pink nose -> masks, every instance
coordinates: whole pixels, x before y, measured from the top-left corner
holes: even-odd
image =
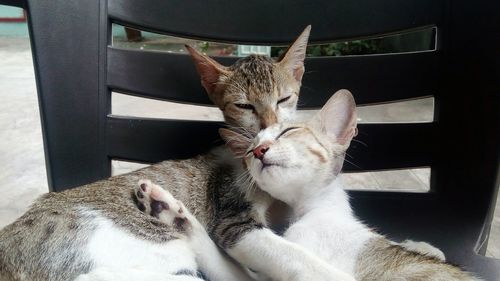
[[[258,159],[262,160],[264,155],[269,149],[269,144],[262,144],[258,146],[253,150],[253,152],[254,156]]]

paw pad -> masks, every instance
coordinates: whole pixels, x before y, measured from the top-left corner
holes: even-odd
[[[137,200],[137,205],[140,210],[147,213],[165,223],[173,226],[180,230],[185,230],[188,224],[188,220],[185,215],[182,203],[174,198],[170,192],[153,183],[149,180],[140,180],[138,183],[138,187],[135,191],[135,195]]]

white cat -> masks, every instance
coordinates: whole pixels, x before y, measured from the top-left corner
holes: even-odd
[[[443,261],[442,253],[426,243],[413,246],[418,251],[411,251],[412,242],[406,242],[404,247],[387,239],[369,228],[357,219],[350,206],[348,197],[338,176],[342,166],[346,149],[357,132],[356,123],[355,102],[349,91],[339,91],[332,97],[315,118],[307,123],[297,124],[276,124],[260,132],[248,149],[242,150],[248,140],[231,131],[222,129],[221,133],[237,155],[244,155],[243,160],[257,186],[272,196],[288,204],[293,210],[293,222],[284,235],[286,239],[300,245],[342,271],[360,280],[478,280],[468,273]],[[422,254],[426,248],[430,249],[431,255]],[[297,264],[302,264],[301,260],[288,259]],[[270,257],[262,257],[262,263],[266,263]],[[242,241],[250,245],[258,241]]]

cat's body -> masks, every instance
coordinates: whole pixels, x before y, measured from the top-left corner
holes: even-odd
[[[283,236],[288,240],[302,246],[333,266],[361,281],[378,280],[382,281],[397,280],[458,281],[477,280],[473,276],[452,265],[446,263],[435,254],[430,255],[422,254],[422,250],[412,251],[378,234],[357,219],[351,208],[348,197],[338,176],[342,166],[345,152],[352,138],[357,133],[356,124],[355,104],[351,94],[346,91],[340,91],[328,101],[316,118],[307,123],[285,124],[276,124],[260,132],[251,145],[244,150],[244,162],[258,186],[275,198],[281,200],[290,206],[293,211],[292,223]],[[244,146],[245,138],[240,138],[229,131],[222,131],[235,153],[242,154],[238,149]]]
[[[240,269],[222,256],[210,240],[203,240],[209,248],[202,252],[183,230],[138,210],[150,211],[152,206],[143,206],[136,200],[136,181],[145,177],[160,184],[185,203],[218,245],[243,265],[277,279],[304,281],[330,281],[337,271],[304,249],[279,237],[266,228],[264,212],[272,200],[267,194],[259,191],[252,192],[244,188],[234,172],[242,168],[239,163],[226,160],[224,152],[217,152],[192,159],[165,162],[125,175],[115,177],[63,192],[44,195],[18,220],[0,231],[0,281],[68,281],[78,276],[79,280],[147,280],[184,281],[201,279],[188,274],[200,269],[213,280],[246,280]],[[309,31],[308,27],[279,62],[253,55],[230,67],[223,67],[211,59],[190,49],[203,84],[210,97],[222,111],[229,125],[254,133],[273,124],[293,117],[304,68],[303,64]],[[347,276],[338,280],[352,280]]]
[[[137,181],[142,178],[150,178],[168,188],[178,198],[183,200],[205,226],[212,229],[218,211],[213,203],[213,194],[225,194],[229,196],[237,193],[219,189],[233,186],[230,181],[232,173],[230,165],[221,165],[215,160],[219,153],[199,157],[194,159],[163,162],[141,170],[59,193],[49,193],[40,198],[23,216],[0,232],[0,248],[2,253],[0,261],[0,280],[72,280],[79,275],[96,268],[112,268],[119,264],[122,271],[126,269],[141,269],[166,275],[181,272],[197,272],[198,268],[195,255],[183,238],[183,233],[151,216],[137,210],[137,206],[133,199]],[[233,199],[225,198],[220,202],[240,202]]]
[[[425,255],[419,252],[409,251],[397,243],[393,242],[378,234],[357,219],[350,206],[348,195],[344,190],[340,178],[324,187],[324,192],[301,197],[302,204],[294,207],[294,222],[283,235],[287,240],[297,243],[305,247],[333,265],[347,273],[355,276],[356,280],[362,281],[381,280],[379,281],[402,280],[455,281],[476,280],[472,276],[432,255]]]
[[[224,230],[232,221],[231,217],[253,217],[252,205],[260,206],[258,202],[252,202],[232,183],[236,178],[233,170],[241,166],[221,147],[207,154],[192,159],[167,161],[124,175],[117,176],[59,193],[49,193],[37,200],[23,216],[0,231],[0,280],[63,281],[71,280],[90,271],[119,267],[121,271],[141,269],[151,273],[155,267],[158,274],[166,276],[184,272],[208,271],[209,278],[211,268],[197,268],[200,262],[180,231],[139,210],[134,192],[137,181],[143,178],[151,179],[160,184],[185,203],[198,219],[211,233]],[[239,127],[245,131],[256,133],[260,128],[282,120],[281,115],[288,116],[295,112],[297,96],[284,90],[286,81],[279,81],[273,78],[281,69],[272,59],[258,56],[250,56],[242,59],[230,67],[225,67],[188,47],[201,76],[202,83],[211,98],[220,107],[229,125]],[[239,227],[220,237],[220,243],[229,245],[239,238],[241,232],[263,224],[249,222],[246,227]],[[250,101],[261,107],[256,114],[241,106]],[[273,91],[259,92],[272,86],[271,80],[281,87]],[[289,103],[276,104],[284,97],[289,97]],[[290,86],[298,91],[300,81]],[[307,33],[300,44],[307,44]],[[263,86],[258,83],[262,80],[268,83]],[[261,77],[263,71],[269,77]],[[218,280],[217,276],[211,276],[214,281]]]
[[[251,192],[232,183],[239,182],[232,170],[240,168],[240,163],[232,164],[226,160],[218,161],[219,154],[185,160],[164,162],[127,175],[119,176],[63,192],[44,195],[20,218],[0,231],[0,281],[65,281],[75,279],[82,280],[147,280],[184,281],[201,279],[184,274],[201,269],[212,281],[237,280],[247,280],[239,269],[222,256],[214,246],[203,251],[180,229],[138,210],[138,203],[134,194],[137,180],[147,178],[159,183],[187,205],[218,245],[242,264],[273,276],[295,275],[294,271],[300,269],[292,265],[269,269],[274,260],[260,267],[261,256],[255,253],[267,253],[269,240],[284,253],[291,253],[306,261],[303,265],[302,276],[293,280],[308,281],[310,276],[316,276],[315,281],[329,281],[333,275],[331,268],[303,250],[266,229],[263,211],[271,201],[270,197],[261,192]],[[310,28],[308,26],[278,63],[255,55],[243,59],[232,67],[225,67],[189,48],[202,82],[210,97],[222,111],[229,125],[240,128],[252,134],[263,128],[292,117],[295,111],[304,67],[303,62]],[[262,236],[259,243],[248,246],[242,242]],[[209,239],[205,244],[215,246]]]

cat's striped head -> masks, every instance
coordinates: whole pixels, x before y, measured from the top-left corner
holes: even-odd
[[[290,47],[284,55],[276,61],[266,56],[254,55],[242,58],[229,67],[223,66],[207,56],[200,53],[188,46],[188,50],[193,58],[203,86],[206,90],[210,98],[222,111],[226,122],[233,127],[238,127],[253,134],[276,123],[292,119],[295,114],[304,68],[304,61],[310,30],[309,25]]]
[[[345,153],[353,137],[357,134],[356,121],[356,108],[354,100],[350,92],[346,90],[341,90],[334,94],[314,118],[304,123],[291,123],[287,122],[275,124],[263,130],[252,140],[242,135],[227,129],[220,129],[221,135],[235,154],[243,159],[244,165],[260,188],[278,199],[290,204],[298,197],[296,192],[312,192],[327,185],[336,178],[342,167]]]

